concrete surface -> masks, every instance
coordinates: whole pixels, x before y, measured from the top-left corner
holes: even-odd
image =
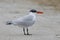
[[[55,11],[53,7],[49,6],[45,6],[41,5],[40,6],[31,2],[32,1],[27,1],[29,2],[25,1],[25,2],[21,1],[20,3],[0,3],[0,40],[59,40],[60,39],[59,34],[60,36],[60,26],[59,28],[60,24],[60,13],[59,15],[60,12]],[[27,12],[31,9],[36,9],[40,11],[43,11],[45,13],[42,15],[37,15],[37,20],[35,24],[31,27],[29,27],[29,32],[33,35],[26,36],[28,35],[24,36],[26,35],[23,35],[22,27],[21,29],[20,27],[11,25],[11,26],[6,25],[6,21],[11,20],[16,18],[21,17],[27,14],[29,13]]]

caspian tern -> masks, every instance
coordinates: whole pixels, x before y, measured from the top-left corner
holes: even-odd
[[[10,25],[13,24],[13,25],[16,25],[20,27],[23,27],[23,32],[24,32],[24,35],[31,35],[29,34],[28,29],[29,26],[32,26],[35,23],[35,20],[36,20],[36,14],[43,14],[43,12],[36,11],[35,9],[30,10],[29,12],[31,12],[28,15],[18,18],[16,20],[12,20],[7,22],[7,25]],[[27,34],[26,33],[25,31],[27,31]],[[26,29],[26,30],[25,29]]]

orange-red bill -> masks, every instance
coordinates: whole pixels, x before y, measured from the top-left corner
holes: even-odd
[[[38,11],[37,14],[43,14],[43,12]]]

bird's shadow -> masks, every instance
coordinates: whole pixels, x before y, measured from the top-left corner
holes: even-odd
[[[19,34],[8,34],[5,36],[31,36],[33,35],[29,35]]]
[[[21,34],[8,34],[5,36],[42,36],[39,34],[31,34],[27,35]]]

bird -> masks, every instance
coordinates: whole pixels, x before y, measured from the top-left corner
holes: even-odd
[[[31,9],[29,12],[29,14],[22,17],[18,18],[14,20],[7,21],[6,24],[9,25],[15,25],[23,28],[23,31],[24,35],[30,35],[28,31],[28,27],[32,26],[35,22],[36,20],[36,15],[39,14],[43,14],[43,12],[35,10],[36,9]],[[27,32],[27,33],[26,34],[26,32]]]

